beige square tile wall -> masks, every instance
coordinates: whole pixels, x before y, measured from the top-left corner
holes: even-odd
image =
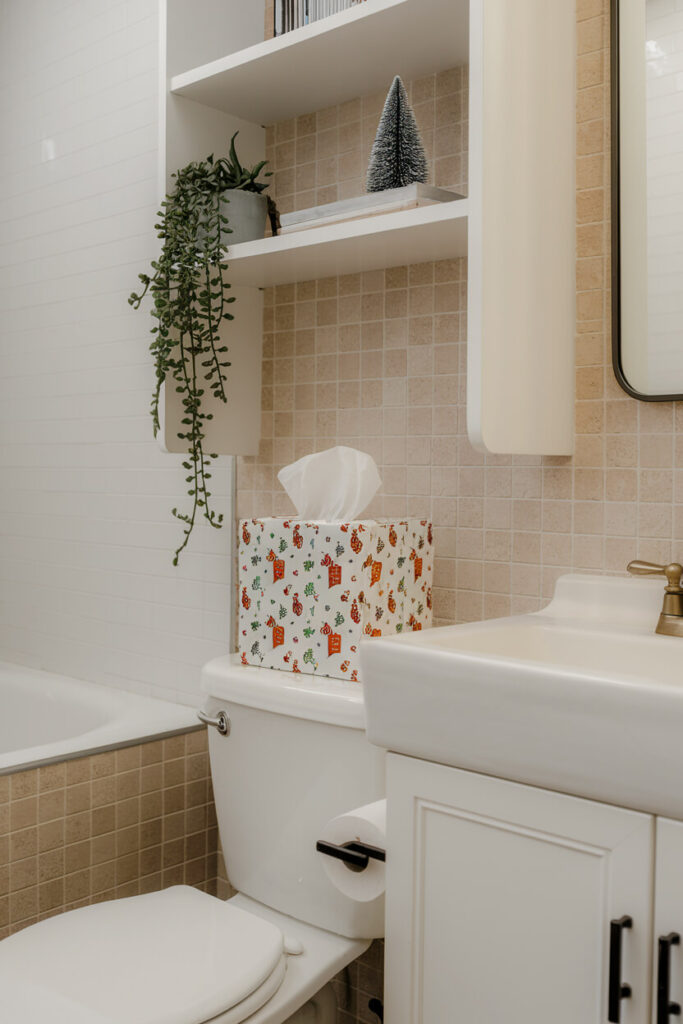
[[[459,388],[463,385],[467,269],[463,259],[302,283],[266,291],[263,379],[264,438],[258,458],[240,460],[238,475],[239,515],[288,514],[292,509],[276,481],[276,472],[288,462],[311,451],[342,443],[369,450],[383,470],[384,489],[370,511],[376,514],[434,514],[429,464],[435,448],[450,462],[450,444],[457,444]],[[282,212],[364,193],[364,174],[385,96],[383,92],[271,127],[267,134],[267,154],[273,163],[275,196]],[[467,193],[467,68],[457,68],[407,85],[430,162],[430,181]],[[452,611],[444,605],[444,581],[437,576],[436,615],[452,619]],[[451,516],[448,482],[443,475],[440,485],[447,527]],[[441,534],[442,546],[453,541]]]
[[[0,939],[47,916],[95,902],[143,893],[183,883],[215,892],[217,835],[205,729],[171,738],[0,777]]]
[[[632,556],[666,562],[683,554],[683,405],[636,402],[615,383],[610,356],[609,0],[577,0],[577,206],[576,455],[572,458],[480,457],[467,441],[465,422],[466,267],[463,262],[405,267],[356,278],[311,282],[269,293],[266,314],[263,444],[258,458],[239,460],[238,501],[242,516],[292,512],[276,481],[276,470],[297,456],[341,442],[369,450],[380,463],[385,485],[371,512],[388,514],[417,513],[433,517],[437,546],[435,608],[438,622],[464,621],[537,609],[549,599],[557,575],[572,570],[621,572]],[[267,136],[278,197],[285,211],[359,192],[379,97],[272,127]],[[368,997],[381,994],[381,947],[376,946],[336,981],[344,1024],[376,1021],[367,1009]],[[440,180],[464,186],[466,164],[465,102],[447,125],[424,111],[421,119],[435,175],[438,160],[460,161],[460,169]],[[419,108],[425,83],[413,83],[412,98]]]
[[[572,569],[619,572],[633,556],[661,561],[680,557],[683,538],[683,410],[679,404],[635,402],[617,386],[610,355],[609,0],[578,0],[576,450],[574,458],[481,457],[468,442],[465,423],[466,268],[464,262],[430,264],[279,288],[268,293],[265,329],[263,444],[258,458],[239,460],[238,501],[241,515],[287,514],[292,511],[276,480],[276,471],[292,458],[340,442],[369,450],[379,463],[385,484],[372,513],[430,515],[435,523],[436,553],[435,610],[438,622],[463,621],[536,609],[550,597],[556,576]],[[278,199],[286,210],[360,191],[372,130],[381,106],[379,96],[270,128],[268,137]],[[410,90],[432,159],[435,179],[463,188],[466,149],[464,72],[456,72],[412,84]]]
[[[365,177],[372,147],[386,96],[384,91],[267,127],[266,135],[266,157],[274,174],[272,187],[280,212],[284,214],[316,205],[359,196],[365,193]],[[430,183],[466,194],[467,166],[467,68],[461,67],[406,84],[430,165]]]

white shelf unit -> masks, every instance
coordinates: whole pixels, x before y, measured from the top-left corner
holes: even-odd
[[[385,89],[396,73],[408,81],[467,62],[469,0],[368,0],[357,6],[284,35],[257,44],[171,77],[171,92],[254,123],[269,124]]]
[[[397,255],[403,265],[465,256],[467,252],[467,199],[461,199],[446,203],[384,214],[317,228],[310,228],[282,236],[239,244],[228,250],[229,278],[237,284],[261,287],[380,269],[396,265]]]
[[[240,289],[243,325],[227,341],[251,368],[229,410],[217,404],[208,442],[215,452],[249,455],[257,451],[260,427],[260,372],[254,369],[263,342],[258,320],[263,286],[468,255],[468,431],[475,446],[492,453],[567,455],[573,451],[575,292],[575,25],[573,5],[556,0],[374,0],[278,38],[263,42],[264,0],[161,0],[166,34],[162,54],[163,75],[162,120],[163,184],[173,170],[210,152],[224,152],[231,133],[240,129],[240,153],[246,163],[264,158],[264,125],[386,89],[397,72],[408,80],[469,62],[470,128],[469,198],[448,204],[375,216],[239,245],[228,253],[229,277]],[[177,410],[167,409],[166,444],[177,451]]]

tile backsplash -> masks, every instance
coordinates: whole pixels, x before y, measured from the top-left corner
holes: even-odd
[[[217,882],[217,827],[210,776],[206,729],[202,729],[165,739],[0,776],[0,938],[54,914],[109,899],[126,897],[184,883],[215,893]]]
[[[342,442],[369,451],[378,462],[385,485],[370,510],[374,514],[429,516],[435,524],[435,615],[438,622],[464,621],[537,609],[549,599],[557,575],[572,570],[621,572],[633,556],[661,561],[680,556],[683,539],[683,407],[677,403],[639,403],[621,391],[612,373],[610,349],[609,0],[579,0],[577,7],[577,208],[576,453],[572,458],[485,456],[472,449],[466,434],[466,262],[461,260],[419,265],[275,288],[267,293],[263,444],[258,458],[239,460],[237,501],[242,515],[289,514],[292,510],[275,477],[280,466],[308,452]],[[377,96],[269,129],[279,199],[287,209],[358,193],[381,102]],[[439,161],[451,169],[439,182],[465,188],[466,111],[464,69],[408,84],[437,180]],[[454,86],[442,103],[441,85]]]
[[[351,100],[343,104],[308,114],[268,127],[266,134],[266,156],[273,171],[273,192],[282,214],[364,194],[366,170],[387,93],[383,92]],[[468,76],[467,67],[459,67],[413,82],[405,82],[430,166],[429,183],[467,194],[467,132]]]

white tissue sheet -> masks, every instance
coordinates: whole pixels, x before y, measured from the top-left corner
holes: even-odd
[[[356,519],[372,500],[381,484],[381,479],[374,459],[368,454],[346,446],[337,446],[325,451],[306,456],[281,470],[277,477],[297,510],[299,516],[310,521],[325,522],[347,521]]]

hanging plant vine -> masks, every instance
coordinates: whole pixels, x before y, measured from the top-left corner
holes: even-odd
[[[227,346],[220,341],[221,324],[234,318],[229,309],[234,300],[226,276],[225,250],[231,230],[224,212],[225,193],[232,188],[262,194],[269,184],[257,180],[265,165],[263,160],[251,169],[240,166],[232,136],[229,157],[193,162],[173,175],[174,186],[162,203],[155,227],[162,244],[159,258],[151,262],[151,273],[138,275],[143,287],[128,298],[129,304],[137,310],[148,292],[152,300],[153,339],[149,347],[155,362],[156,383],[150,408],[155,438],[160,428],[160,405],[162,385],[173,386],[182,399],[183,413],[179,438],[187,444],[187,457],[183,462],[191,505],[187,512],[174,507],[171,514],[183,524],[183,539],[174,554],[173,565],[177,565],[198,518],[204,517],[213,528],[220,529],[224,518],[211,507],[211,465],[218,455],[205,452],[206,423],[214,417],[202,403],[207,390],[213,398],[226,404]],[[275,205],[268,196],[268,209],[274,234],[279,226]]]

